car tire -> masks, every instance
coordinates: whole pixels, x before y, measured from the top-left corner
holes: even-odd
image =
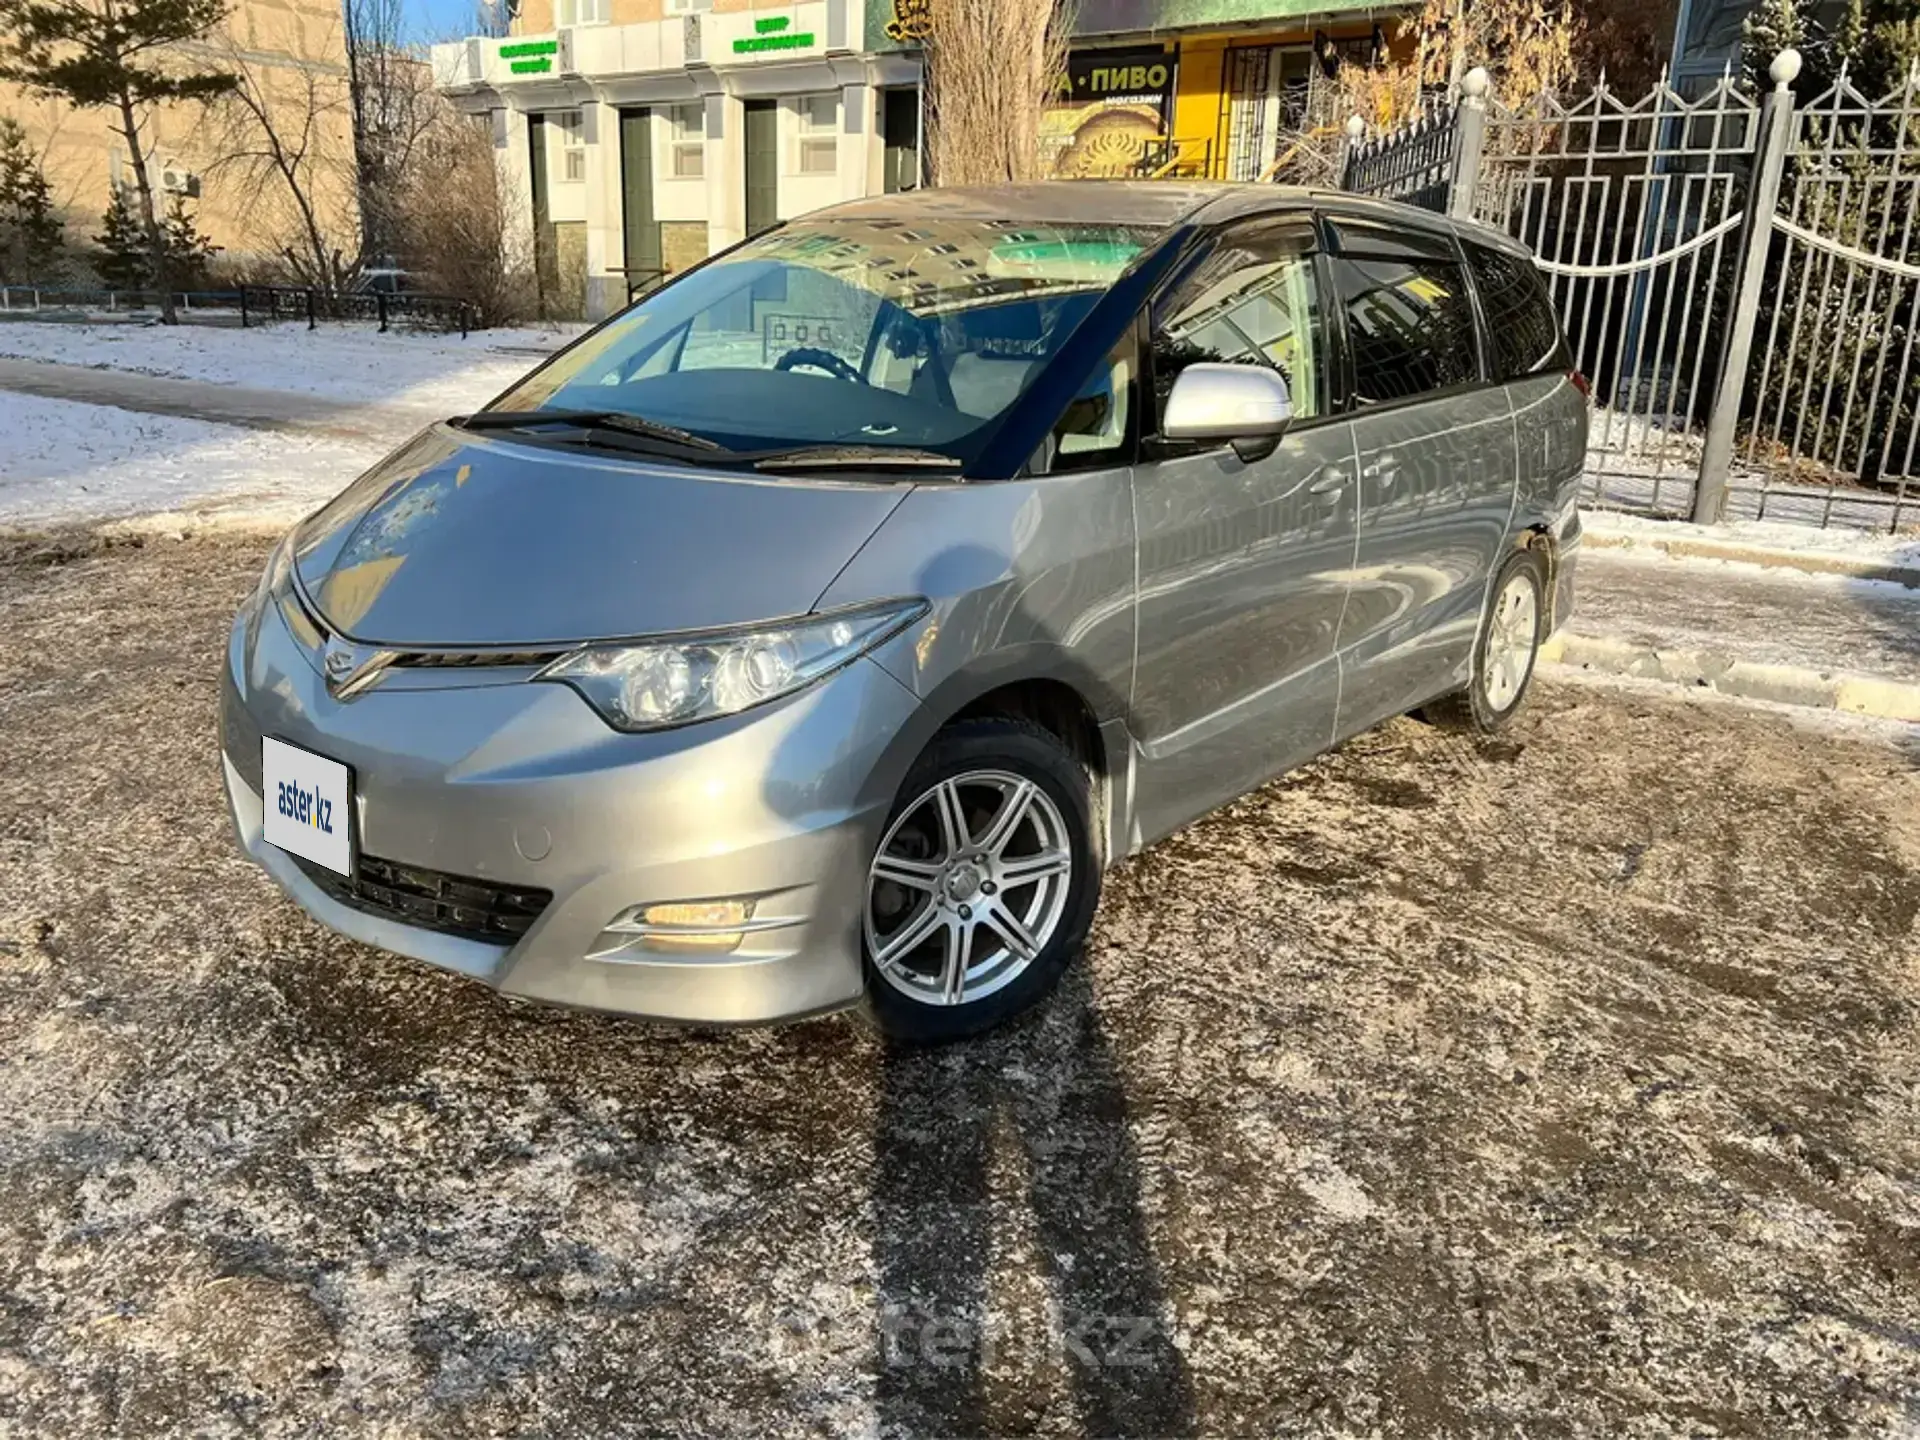
[[[1520,550],[1510,555],[1494,576],[1475,640],[1468,685],[1423,707],[1422,716],[1438,726],[1471,733],[1493,734],[1504,728],[1523,709],[1537,662],[1539,649],[1546,636],[1547,598],[1545,566],[1536,550]]]
[[[1087,766],[1047,730],[1021,719],[983,718],[958,722],[941,731],[914,764],[898,793],[870,865],[862,900],[862,938],[866,985],[865,1016],[888,1037],[913,1044],[936,1044],[976,1035],[1028,1009],[1047,995],[1083,946],[1099,901],[1103,856],[1093,822],[1091,775]],[[957,826],[966,827],[958,845],[948,843]]]

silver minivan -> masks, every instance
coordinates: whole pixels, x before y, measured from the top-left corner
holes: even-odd
[[[288,534],[234,624],[223,678],[222,743],[232,814],[243,846],[311,914],[340,933],[481,980],[509,995],[685,1022],[766,1022],[859,1005],[890,1034],[921,1041],[971,1034],[1039,1001],[1083,944],[1107,866],[1382,719],[1417,709],[1439,722],[1496,730],[1523,704],[1538,646],[1569,608],[1587,407],[1543,284],[1524,250],[1501,234],[1395,205],[1266,186],[1056,183],[856,200],[785,224],[694,268],[554,356],[483,411],[430,427]]]

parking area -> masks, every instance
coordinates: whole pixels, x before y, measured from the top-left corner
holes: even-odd
[[[1920,1427],[1920,751],[1910,739],[1658,692],[1549,681],[1511,736],[1480,744],[1398,721],[1154,848],[1113,874],[1087,960],[1042,1014],[975,1045],[895,1053],[846,1016],[774,1031],[688,1032],[526,1006],[323,932],[232,849],[219,790],[213,691],[228,615],[253,582],[268,542],[232,536],[106,544],[79,534],[0,543],[0,1428],[26,1433],[154,1432],[1203,1433],[1494,1431],[1849,1432]]]

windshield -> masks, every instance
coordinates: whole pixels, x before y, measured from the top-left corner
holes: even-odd
[[[916,223],[871,219],[800,221],[740,247],[649,297],[564,353],[497,402],[497,409],[620,412],[746,451],[812,446],[910,447],[966,460],[1155,232],[1137,228],[944,219]]]

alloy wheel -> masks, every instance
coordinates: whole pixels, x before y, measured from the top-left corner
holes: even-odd
[[[1530,673],[1538,640],[1539,598],[1537,585],[1532,575],[1522,568],[1510,577],[1496,598],[1481,659],[1480,674],[1486,704],[1498,714],[1513,705]]]
[[[870,868],[864,919],[867,947],[875,970],[889,985],[923,1004],[954,1006],[980,999],[1013,981],[1040,955],[1059,928],[1073,881],[1073,851],[1067,826],[1055,801],[1034,780],[1006,771],[977,769],[940,780],[902,809],[885,835]]]

